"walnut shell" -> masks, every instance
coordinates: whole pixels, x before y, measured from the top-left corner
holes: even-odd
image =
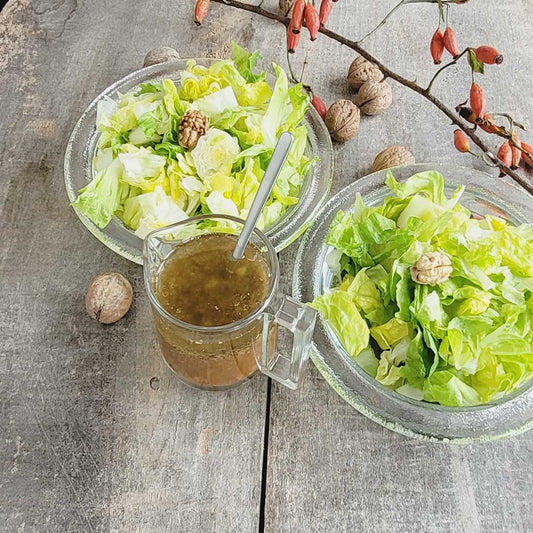
[[[296,0],[279,0],[279,7],[281,15],[285,16],[285,17],[289,16],[289,18],[292,14],[292,10]]]
[[[381,151],[376,157],[373,162],[372,171],[375,172],[389,168],[407,165],[415,163],[415,158],[411,152],[407,147],[400,145],[393,145]]]
[[[192,149],[196,146],[198,139],[206,133],[209,126],[207,116],[202,112],[198,110],[188,110],[183,116],[179,126],[178,143],[185,148]]]
[[[345,99],[340,99],[330,106],[325,117],[325,124],[332,137],[338,141],[345,142],[354,137],[358,129],[360,121],[360,112],[358,108],[352,101]]]
[[[128,280],[118,273],[109,272],[100,274],[93,279],[87,291],[85,302],[88,314],[93,318],[104,324],[110,324],[116,322],[126,314],[131,306],[133,298],[133,291],[131,285]]]
[[[370,115],[379,115],[389,108],[392,102],[392,87],[386,82],[366,81],[361,87],[356,97],[356,103],[363,114]]]
[[[453,270],[450,258],[445,254],[441,252],[429,252],[422,255],[411,268],[411,277],[416,283],[434,286],[444,282],[448,280]]]
[[[358,90],[366,81],[374,81],[379,82],[383,80],[384,76],[380,69],[373,63],[372,63],[361,56],[359,56],[350,64],[348,75],[348,82],[351,87]]]
[[[146,67],[157,64],[178,59],[180,59],[179,53],[173,48],[169,47],[160,47],[151,50],[147,53],[144,59],[143,67]]]

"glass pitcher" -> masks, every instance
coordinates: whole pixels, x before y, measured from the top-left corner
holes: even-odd
[[[307,364],[316,317],[316,311],[279,292],[279,263],[275,250],[266,236],[259,229],[254,230],[250,242],[259,252],[269,272],[267,295],[259,307],[249,315],[235,322],[225,325],[208,327],[189,324],[178,319],[167,311],[157,298],[157,288],[161,270],[166,260],[178,245],[201,235],[220,233],[239,236],[245,221],[234,217],[222,215],[201,215],[152,232],[144,240],[144,279],[151,305],[163,358],[174,373],[183,381],[197,388],[215,390],[231,388],[252,377],[258,370],[292,389],[296,389]],[[282,353],[280,338],[292,337],[292,349],[290,354]]]

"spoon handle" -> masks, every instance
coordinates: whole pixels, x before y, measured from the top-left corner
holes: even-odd
[[[293,135],[289,132],[285,131],[280,136],[272,155],[271,159],[260,184],[239,238],[233,254],[233,259],[241,259],[243,255],[257,221],[268,199],[276,181],[286,160],[294,139]]]

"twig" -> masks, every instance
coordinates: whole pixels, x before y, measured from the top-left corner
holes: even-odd
[[[384,26],[389,18],[401,7],[406,4],[407,0],[402,0],[392,8],[387,14],[382,21],[363,37],[357,41],[359,45],[360,44],[364,43],[367,39],[383,26]]]
[[[433,85],[440,73],[451,66],[455,65],[458,61],[464,54],[468,52],[468,49],[465,49],[462,53],[455,57],[452,61],[445,65],[440,68],[439,69],[432,78],[429,83],[426,89],[426,90],[429,94]]]
[[[427,89],[420,86],[415,81],[411,81],[391,70],[354,41],[346,38],[322,26],[322,28],[318,31],[329,38],[353,50],[363,57],[377,66],[386,77],[393,79],[400,84],[416,92],[434,105],[468,136],[490,159],[499,169],[510,177],[526,190],[533,195],[533,186],[530,181],[503,164],[490,150],[488,146],[482,141],[468,123],[458,116],[442,102],[430,93]],[[287,27],[289,23],[289,18],[266,10],[259,6],[244,3],[238,0],[213,0],[213,2],[222,4],[253,13],[281,23]],[[428,0],[414,0],[414,2],[423,2]]]
[[[286,53],[287,58],[287,62],[289,73],[289,78],[291,82],[291,83],[295,84],[298,83],[298,80],[297,80],[293,70],[291,61],[290,56],[290,54],[287,50],[287,55]]]
[[[303,84],[304,77],[305,73],[308,63],[308,54],[306,53],[305,59],[303,64],[301,73],[300,78],[300,82]]]
[[[408,4],[421,3],[438,3],[439,6],[446,5],[447,8],[450,3],[453,3],[453,0],[402,0],[397,4],[389,11],[381,22],[363,37],[357,41],[358,45],[363,43],[380,28],[385,25],[389,18],[401,7]]]

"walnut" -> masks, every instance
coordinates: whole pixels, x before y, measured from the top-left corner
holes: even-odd
[[[325,123],[332,137],[338,141],[345,142],[354,137],[358,129],[360,121],[360,111],[354,103],[346,99],[341,99],[332,104],[327,111],[325,118]]]
[[[370,115],[379,115],[391,106],[392,100],[392,90],[390,85],[386,82],[366,81],[361,87],[356,97],[356,103],[363,114]]]
[[[416,283],[434,286],[444,282],[449,279],[453,269],[450,258],[445,254],[441,252],[429,252],[422,255],[411,268],[411,277]]]
[[[168,47],[159,47],[161,48],[156,48],[149,51],[144,58],[143,67],[147,67],[153,65],[170,61],[180,59],[179,53],[175,49]]]
[[[88,314],[93,318],[104,324],[110,324],[116,322],[125,315],[131,306],[133,298],[133,291],[131,285],[128,280],[118,273],[109,272],[100,274],[93,279],[87,292],[85,301]]]
[[[383,80],[384,76],[380,69],[375,65],[361,56],[359,56],[350,64],[348,75],[348,82],[351,87],[358,90],[366,81],[374,81],[379,82]]]
[[[289,18],[292,14],[292,10],[296,0],[279,0],[279,7],[281,15],[285,16],[285,17],[289,16]]]
[[[373,163],[372,170],[374,172],[394,167],[407,165],[415,163],[415,159],[412,153],[407,147],[400,145],[393,145],[381,151],[376,157]]]
[[[180,123],[178,141],[181,146],[185,148],[192,149],[196,146],[198,140],[201,136],[205,135],[209,127],[206,115],[200,111],[196,110],[188,110],[183,116]]]

